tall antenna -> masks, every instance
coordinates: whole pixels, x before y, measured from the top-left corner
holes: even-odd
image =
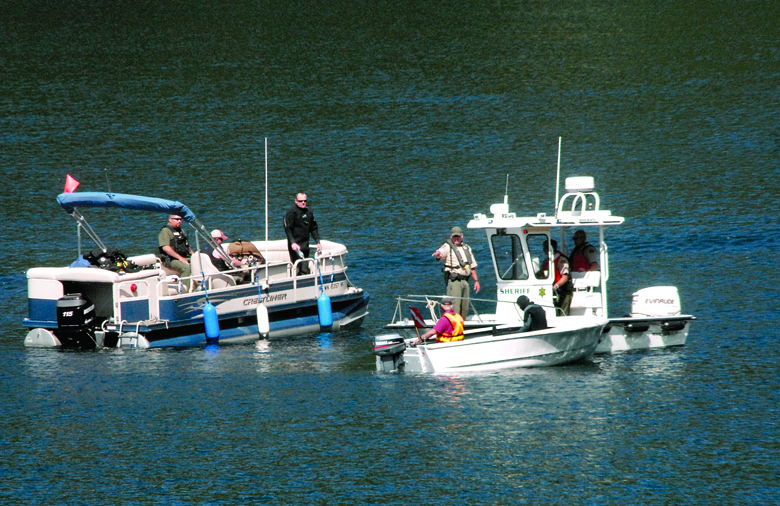
[[[504,204],[508,204],[508,188],[509,174],[507,174],[506,181],[505,191],[504,200]]]
[[[104,168],[104,172],[108,188],[108,193],[110,194],[112,193],[108,176],[107,172],[107,168]]]
[[[556,191],[555,202],[555,214],[557,215],[558,204],[559,200],[560,173],[561,146],[562,141],[562,137],[559,136],[558,156],[557,163]]]
[[[268,259],[268,192],[268,140],[265,136],[265,258]],[[269,269],[267,265],[268,260],[266,260],[266,280],[270,279],[269,278]]]
[[[267,244],[268,238],[268,140],[266,136],[265,141],[265,240]]]

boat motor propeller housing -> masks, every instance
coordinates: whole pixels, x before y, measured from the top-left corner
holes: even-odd
[[[79,293],[73,293],[64,296],[57,300],[56,310],[58,327],[56,336],[65,347],[92,348],[96,347],[95,333],[93,324],[95,320],[95,306],[90,299]]]
[[[383,334],[375,337],[373,351],[377,358],[377,370],[383,372],[403,371],[405,363],[403,357],[406,347],[404,338],[398,334]]]

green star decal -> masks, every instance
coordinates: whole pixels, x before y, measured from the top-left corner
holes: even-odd
[[[544,297],[546,293],[545,288],[540,288],[539,291],[539,295],[540,297]]]

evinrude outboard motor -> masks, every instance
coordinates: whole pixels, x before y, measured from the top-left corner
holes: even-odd
[[[64,347],[92,348],[97,347],[93,325],[95,320],[95,306],[88,298],[79,293],[65,295],[57,301],[57,317],[58,329],[56,335]]]
[[[386,334],[375,337],[373,351],[377,358],[377,371],[384,372],[403,371],[405,363],[403,356],[406,346],[404,338],[397,334]]]

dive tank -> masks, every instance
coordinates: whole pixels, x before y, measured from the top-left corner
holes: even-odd
[[[95,305],[86,297],[79,293],[66,294],[57,301],[56,310],[58,327],[57,337],[64,347],[93,348],[97,346],[94,333],[95,313]]]

